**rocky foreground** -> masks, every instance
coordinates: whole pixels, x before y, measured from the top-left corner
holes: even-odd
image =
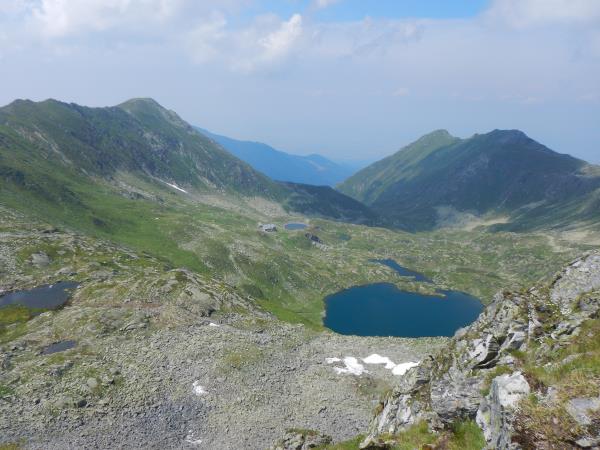
[[[472,419],[482,428],[489,449],[600,449],[600,327],[598,321],[600,306],[600,254],[591,254],[573,262],[548,285],[521,292],[505,292],[499,295],[474,324],[460,331],[437,355],[427,358],[416,368],[412,369],[384,399],[368,430],[368,434],[361,444],[361,448],[391,448],[402,442],[402,433],[419,423],[426,422],[431,430],[443,431],[460,421]]]
[[[16,448],[59,449],[154,448],[265,449],[290,429],[320,429],[337,441],[347,439],[366,429],[381,396],[401,378],[402,363],[418,362],[446,341],[441,339],[356,338],[309,330],[304,326],[284,324],[254,307],[253,300],[238,293],[230,286],[188,271],[166,267],[162,261],[106,243],[55,229],[28,229],[25,223],[22,230],[0,233],[0,259],[4,265],[0,280],[6,292],[67,280],[80,283],[69,302],[59,310],[45,312],[32,318],[0,327],[0,445],[16,444]],[[74,341],[74,347],[48,354],[52,344]]]

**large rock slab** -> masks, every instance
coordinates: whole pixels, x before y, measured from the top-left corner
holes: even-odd
[[[482,429],[489,449],[509,449],[516,448],[512,442],[513,430],[512,424],[515,412],[518,406],[519,401],[530,393],[530,387],[524,376],[519,372],[502,375],[495,378],[492,382],[490,392],[483,400],[477,412],[476,420],[478,424]]]

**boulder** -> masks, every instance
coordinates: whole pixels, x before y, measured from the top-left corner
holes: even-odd
[[[478,425],[482,428],[489,449],[508,449],[515,448],[512,439],[514,430],[512,424],[515,412],[518,406],[519,401],[530,393],[530,387],[524,376],[519,371],[514,373],[502,375],[493,379],[491,386],[490,393],[483,400],[477,412],[476,420]]]
[[[324,446],[331,444],[332,440],[329,436],[310,430],[296,430],[292,429],[287,432],[285,436],[276,443],[270,450],[306,450],[325,447]]]
[[[30,258],[31,262],[31,264],[39,268],[45,267],[49,265],[50,263],[50,259],[48,255],[46,253],[42,252],[37,252],[39,253],[33,253]]]
[[[500,347],[496,338],[492,335],[488,335],[481,339],[475,339],[472,344],[473,348],[470,352],[469,356],[472,361],[473,359],[473,367],[478,368],[483,368],[493,366],[495,359],[497,358]]]
[[[566,408],[567,411],[580,426],[588,426],[592,424],[592,418],[590,414],[600,410],[600,397],[596,398],[574,398],[568,401]]]

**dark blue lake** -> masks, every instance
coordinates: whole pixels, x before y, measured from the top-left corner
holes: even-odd
[[[437,295],[428,295],[404,291],[389,283],[377,283],[368,285],[352,287],[329,296],[325,298],[326,315],[323,321],[326,327],[340,334],[366,336],[426,337],[441,336],[452,336],[456,330],[475,321],[484,307],[477,298],[463,292],[453,291],[437,290]],[[399,275],[413,277],[416,282],[432,283],[432,281],[420,273],[403,267],[392,259],[370,261],[383,264],[397,271]]]
[[[420,273],[406,268],[400,265],[395,261],[391,259],[384,259],[378,260],[374,259],[369,261],[381,264],[391,268],[396,271],[399,275],[407,277],[413,277],[415,282],[419,282],[432,283],[432,280],[431,280]]]
[[[288,223],[284,225],[284,228],[288,230],[302,230],[308,227],[308,225],[303,223]]]
[[[452,336],[456,330],[473,322],[479,315],[484,307],[477,298],[461,292],[453,291],[438,291],[441,296],[426,295],[399,290],[395,285],[387,283],[378,283],[369,285],[354,287],[334,294],[326,298],[326,315],[324,319],[324,325],[335,332],[346,335],[414,337]]]
[[[59,282],[54,284],[43,286],[29,290],[18,291],[0,297],[0,306],[13,305],[22,305],[29,308],[40,309],[52,309],[57,308],[67,302],[71,295],[73,290],[79,285],[75,282]]]

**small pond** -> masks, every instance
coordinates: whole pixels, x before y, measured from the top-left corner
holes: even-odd
[[[54,284],[43,286],[29,290],[18,291],[0,297],[0,306],[15,305],[20,305],[35,309],[54,309],[60,307],[68,301],[72,294],[72,290],[78,287],[78,283],[74,282],[59,282]]]
[[[483,308],[482,303],[476,298],[463,292],[442,290],[436,290],[436,295],[402,291],[392,283],[376,283],[363,286],[352,287],[329,296],[325,299],[326,315],[323,322],[326,327],[340,334],[366,336],[426,337],[439,336],[452,336],[457,329],[468,325],[477,319]],[[418,273],[402,267],[392,260],[380,260],[374,261],[393,268],[402,276],[412,276],[417,281],[432,283],[429,279]]]
[[[44,348],[41,353],[43,355],[47,355],[56,353],[68,350],[73,348],[77,345],[76,341],[70,340],[66,340],[51,344]]]
[[[406,268],[400,265],[395,261],[391,259],[382,259],[380,260],[370,260],[370,262],[378,263],[386,266],[391,268],[397,272],[401,276],[409,277],[413,277],[416,282],[432,283],[432,280],[431,280],[420,273]]]
[[[288,223],[284,225],[284,228],[287,230],[302,230],[307,228],[308,226],[307,224],[303,223]]]

